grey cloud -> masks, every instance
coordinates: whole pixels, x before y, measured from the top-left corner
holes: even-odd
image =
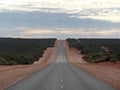
[[[54,34],[41,35],[43,34],[33,35],[22,35],[22,32],[26,29],[21,29],[18,27],[28,28],[29,31],[29,28],[36,29],[46,29],[57,30],[64,29],[71,30],[71,29],[77,32],[77,30],[82,29],[87,32],[93,32],[99,30],[103,31],[107,29],[109,33],[109,29],[113,29],[120,28],[120,23],[115,23],[101,20],[87,19],[79,19],[75,17],[71,18],[70,16],[75,15],[73,14],[57,13],[53,13],[37,12],[19,12],[13,11],[15,12],[0,12],[0,36],[14,36],[19,37],[17,36],[28,37],[38,38],[41,37],[52,37],[63,38],[76,37],[74,38],[81,37],[111,37],[115,38],[116,37],[120,38],[119,35],[120,33],[115,33],[111,35],[107,36],[103,35],[95,34],[94,33],[89,35],[75,34],[74,35],[70,34],[63,34],[58,33]]]
[[[120,23],[115,23],[101,20],[87,19],[80,19],[73,17],[75,18],[71,18],[72,14],[58,13],[53,13],[37,12],[0,12],[0,27],[14,26],[16,27],[20,26],[27,27],[32,27],[49,28],[120,28]]]

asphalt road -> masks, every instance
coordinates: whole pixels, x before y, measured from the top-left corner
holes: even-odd
[[[23,80],[22,80],[11,86],[4,90],[116,90],[114,89],[108,85],[96,79],[90,75],[83,71],[70,64],[69,65],[66,61],[64,49],[63,42],[61,42],[58,53],[58,57],[56,63],[54,64],[49,65],[45,68],[37,72]]]

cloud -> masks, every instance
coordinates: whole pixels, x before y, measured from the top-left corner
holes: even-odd
[[[35,1],[29,0],[0,0],[0,10],[1,12],[8,11],[24,11],[31,12],[35,11],[51,13],[62,13],[69,14],[73,13],[71,14],[75,14],[79,15],[77,17],[82,18],[87,18],[101,20],[105,20],[113,22],[120,22],[120,0],[115,0],[117,1],[111,0],[85,0],[87,1],[83,0],[74,0],[74,3],[73,0],[33,0]],[[82,14],[86,14],[88,16],[81,16]],[[76,17],[76,16],[77,15],[73,15],[73,16],[70,17]]]
[[[70,28],[72,29],[65,28],[61,28],[57,29],[59,28],[49,29],[38,28],[22,27],[19,27],[15,28],[11,29],[13,30],[3,29],[5,30],[0,30],[1,33],[0,34],[1,37],[12,37],[27,38],[56,38],[60,39],[73,38],[120,38],[120,32],[119,28],[109,29],[105,28],[107,29],[93,28],[81,28],[77,29],[73,28],[74,29]]]
[[[38,12],[24,12],[20,11],[18,12],[0,12],[0,27],[9,27],[10,30],[10,27],[30,27],[30,28],[34,27],[46,29],[48,28],[48,29],[52,28],[50,29],[59,28],[71,28],[69,29],[73,28],[77,29],[78,28],[111,28],[109,29],[114,28],[120,28],[120,23],[108,22],[109,21],[99,20],[84,18],[80,19],[80,17],[78,20],[77,16],[75,17],[69,17],[75,14],[56,13],[52,13]],[[85,16],[84,14],[83,16]]]
[[[97,20],[102,20],[114,22],[120,22],[120,8],[105,8],[101,9],[86,9],[81,11],[81,14],[77,14],[72,16],[72,17],[76,17],[81,19],[84,18],[82,19],[89,18]]]
[[[6,36],[25,37],[31,37],[35,38],[40,37],[55,37],[59,38],[76,37],[76,38],[81,37],[116,37],[120,38],[120,31],[119,33],[120,27],[120,0],[115,0],[117,1],[111,0],[74,0],[74,3],[73,0],[0,0],[0,36]]]
[[[75,38],[75,37],[79,38],[80,37],[111,37],[115,35],[116,34],[120,34],[120,33],[119,29],[113,29],[109,30],[111,29],[106,30],[108,29],[104,30],[100,30],[96,28],[86,29],[85,28],[74,30],[75,29],[70,29],[68,30],[64,28],[62,28],[58,30],[52,30],[48,29],[50,30],[42,29],[33,29],[35,30],[31,29],[27,29],[21,33],[23,34],[21,35],[27,36],[31,36],[35,37],[36,36],[37,37],[42,36],[46,36],[46,37],[50,36],[51,37],[55,37],[59,38],[61,36],[66,38],[70,38],[68,37],[71,36]]]
[[[74,30],[63,30],[65,29],[58,31],[59,33],[69,35],[88,35],[91,34],[85,31],[84,30],[86,29]]]
[[[114,30],[113,29],[109,30],[99,31],[93,32],[96,34],[103,35],[101,36],[107,35],[105,36],[109,35],[113,35],[117,33],[119,33],[120,35],[120,30],[118,29]]]
[[[83,28],[85,29],[71,30],[60,30],[59,33],[63,34],[76,35],[85,35],[85,36],[90,35],[94,35],[97,34],[95,35],[107,36],[112,35],[118,33],[120,34],[120,30],[118,29],[114,29],[104,30],[100,30],[96,28],[87,29]]]
[[[52,34],[56,32],[57,31],[51,30],[26,30],[28,31],[24,31],[23,34],[27,35],[31,35],[31,34],[35,35],[40,34],[38,35],[42,34],[44,35],[47,34]]]

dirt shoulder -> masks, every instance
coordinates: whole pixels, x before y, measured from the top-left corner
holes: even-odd
[[[47,48],[47,50],[45,50],[42,58],[40,58],[40,60],[35,62],[34,64],[30,65],[22,65],[6,66],[0,66],[0,90],[2,90],[7,87],[13,84],[18,81],[23,79],[28,76],[29,76],[37,71],[42,69],[44,68],[49,64],[54,63],[57,57],[57,53],[59,41],[56,41],[54,47]]]
[[[100,80],[101,80],[107,84],[108,84],[113,87],[117,89],[118,90],[120,90],[120,62],[114,63],[107,62],[101,63],[94,64],[96,63],[91,64],[84,61],[84,59],[82,59],[82,55],[80,54],[80,50],[79,52],[76,48],[69,48],[68,44],[67,43],[66,41],[65,44],[65,48],[67,61],[72,64],[76,66],[86,72],[90,74]]]
[[[75,65],[79,68],[87,72],[97,78],[101,80],[107,84],[108,84],[117,89],[118,90],[120,90],[120,61],[118,65],[118,63],[116,63],[113,65],[108,65],[110,64],[106,62],[106,64],[79,64],[81,63],[77,64],[73,64]],[[118,66],[119,64],[119,68]]]

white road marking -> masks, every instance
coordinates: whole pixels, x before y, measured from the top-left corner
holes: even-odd
[[[59,86],[62,88],[63,88],[63,85]]]
[[[63,79],[59,80],[62,82],[63,82]]]

